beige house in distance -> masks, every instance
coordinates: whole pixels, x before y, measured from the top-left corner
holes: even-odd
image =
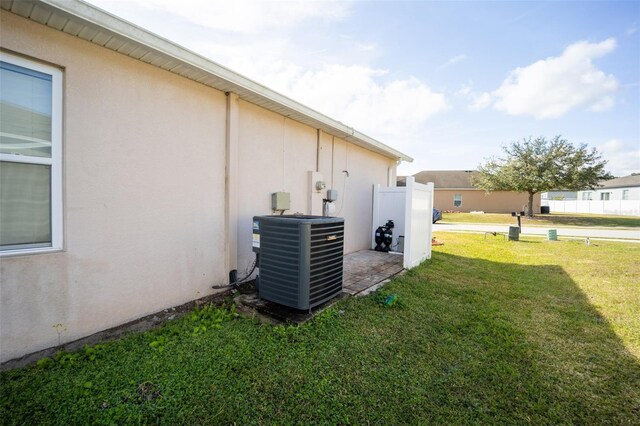
[[[497,191],[489,193],[474,187],[471,183],[471,177],[478,172],[463,170],[441,170],[437,171],[423,171],[413,175],[416,182],[421,183],[434,182],[434,207],[438,210],[460,212],[483,211],[487,213],[509,213],[513,211],[525,211],[528,203],[528,194],[508,191]],[[535,214],[540,212],[540,194],[535,194],[533,210]],[[404,177],[398,177],[398,186],[404,185]]]
[[[0,13],[1,108],[0,146],[0,362],[65,343],[213,293],[212,285],[228,284],[232,269],[242,276],[255,259],[252,250],[252,216],[272,214],[271,193],[283,191],[290,193],[291,207],[287,213],[321,214],[324,191],[318,190],[317,181],[339,191],[335,209],[345,220],[345,253],[371,248],[373,185],[395,186],[397,163],[413,159],[384,144],[188,50],[88,4],[74,0],[2,1]]]

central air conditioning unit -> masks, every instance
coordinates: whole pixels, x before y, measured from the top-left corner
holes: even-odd
[[[301,310],[308,310],[333,298],[342,292],[343,275],[344,219],[335,217],[292,215],[258,216],[253,218],[253,248],[259,255],[258,267],[259,271],[258,294],[259,298]]]

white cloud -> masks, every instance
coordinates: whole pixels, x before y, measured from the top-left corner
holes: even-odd
[[[635,25],[632,26],[626,30],[626,35],[630,36],[638,31],[638,27]]]
[[[339,20],[348,15],[351,6],[349,2],[287,1],[244,0],[224,1],[198,0],[182,0],[176,4],[175,0],[145,0],[138,3],[152,10],[162,10],[183,18],[191,22],[211,29],[253,34],[275,29],[280,31],[301,24],[308,19]],[[96,2],[107,2],[110,0],[92,0]]]
[[[377,46],[376,43],[356,43],[355,45],[359,50],[367,52],[376,50]]]
[[[447,60],[447,61],[436,68],[437,69],[439,70],[450,66],[460,62],[466,59],[467,56],[464,54],[459,54],[457,55],[452,57]]]
[[[512,115],[531,115],[539,119],[557,118],[578,107],[585,107],[593,111],[601,111],[611,108],[614,102],[611,96],[618,88],[618,82],[612,74],[607,75],[595,66],[592,61],[613,51],[616,47],[616,40],[611,38],[599,43],[578,42],[567,47],[560,56],[540,60],[530,65],[513,70],[497,90],[476,95],[473,101],[472,109],[481,109],[489,106]]]
[[[613,98],[609,96],[605,96],[595,103],[589,108],[591,111],[598,112],[604,111],[610,109],[614,104]]]
[[[415,77],[385,81],[386,71],[363,66],[334,64],[311,70],[304,70],[290,66],[284,69],[293,74],[285,79],[280,78],[281,73],[275,70],[267,75],[263,75],[268,85],[303,103],[362,131],[378,137],[384,137],[388,143],[402,137],[420,127],[430,117],[450,108],[444,94],[435,92],[424,83]]]
[[[466,59],[466,55],[464,54],[459,54],[449,59],[448,63],[453,64],[460,62],[465,59]]]
[[[463,84],[459,87],[461,88],[455,93],[457,95],[455,96],[465,97],[469,96],[472,92],[472,88],[471,85],[467,84]]]
[[[606,170],[617,176],[624,176],[640,172],[640,142],[631,143],[620,139],[612,139],[596,147],[602,155],[604,160],[608,160]]]
[[[480,110],[486,108],[492,104],[493,100],[493,96],[489,93],[483,93],[479,94],[475,93],[471,93],[472,102],[470,106],[470,110]]]

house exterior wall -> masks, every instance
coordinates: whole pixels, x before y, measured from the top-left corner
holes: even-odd
[[[4,11],[0,15],[2,49],[63,68],[63,179],[64,251],[4,257],[0,258],[0,362],[86,336],[212,293],[211,285],[228,282],[229,257],[235,259],[240,275],[253,260],[251,245],[251,217],[271,213],[271,193],[284,190],[291,193],[291,212],[320,214],[317,207],[324,193],[314,191],[308,173],[317,169],[329,188],[338,189],[335,214],[345,217],[345,253],[370,247],[373,185],[395,182],[396,161],[321,132],[319,143],[317,130],[190,80]],[[234,244],[225,242],[229,227],[238,225]],[[229,101],[235,118],[227,123]],[[235,197],[237,207],[230,208],[228,200]],[[231,142],[234,154],[227,158]],[[233,220],[228,219],[229,210],[234,212]]]
[[[625,190],[628,191],[628,200],[640,200],[640,187],[628,187],[624,188],[601,188],[593,190],[578,191],[577,200],[582,201],[586,201],[590,199],[596,201],[601,201],[601,194],[605,193],[609,193],[609,200],[614,201],[623,200],[623,193]],[[588,198],[590,194],[591,198]]]
[[[0,330],[1,361],[58,344],[58,335],[53,325],[59,324],[63,343],[211,293],[212,282],[226,281],[226,270],[215,261],[223,250],[223,243],[217,236],[223,233],[224,173],[225,95],[217,91],[6,12],[1,12],[2,48],[64,67],[63,196],[65,251],[0,258],[1,293]]]
[[[345,217],[345,253],[369,248],[373,198],[372,189],[374,184],[386,184],[389,173],[395,173],[396,165],[395,161],[322,132],[319,139],[317,130],[284,117],[247,102],[239,100],[239,111],[238,147],[239,153],[238,177],[240,198],[238,210],[238,270],[241,275],[250,267],[254,258],[251,245],[253,216],[273,214],[271,207],[271,193],[278,191],[289,192],[291,197],[291,209],[285,213],[321,214],[321,200],[330,188],[336,189],[338,193],[334,215]],[[309,173],[317,170],[327,185],[324,191],[316,191],[308,177]],[[320,199],[313,210],[308,200],[310,195]]]
[[[523,210],[528,203],[528,193],[507,192],[499,191],[490,193],[480,190],[475,190],[463,189],[459,190],[441,189],[436,188],[434,192],[434,207],[438,210],[467,212],[474,211],[483,211],[489,213],[508,213]],[[534,213],[539,213],[541,201],[539,193],[534,196],[534,204],[533,209]],[[458,207],[454,206],[454,196],[457,194],[462,195],[462,204]]]
[[[333,180],[332,185],[338,192],[338,199],[336,203],[336,214],[345,218],[345,253],[347,253],[370,248],[372,222],[373,194],[373,185],[387,185],[389,171],[393,174],[396,168],[395,161],[369,151],[339,139],[335,138],[333,161]],[[326,169],[328,174],[329,164],[321,164],[321,170]],[[348,175],[342,171],[348,171]]]
[[[316,130],[246,102],[239,101],[238,155],[240,160],[238,167],[238,189],[239,195],[238,218],[238,270],[241,276],[256,257],[252,252],[252,216],[273,214],[271,207],[271,193],[279,191],[290,192],[292,209],[284,213],[289,214],[300,212],[306,214],[307,206],[307,170],[315,170]]]
[[[550,191],[548,192],[541,192],[541,200],[577,200],[577,191]]]

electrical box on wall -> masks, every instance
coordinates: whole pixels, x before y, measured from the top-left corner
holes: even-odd
[[[322,202],[324,194],[323,191],[326,187],[326,183],[321,173],[314,171],[307,171],[307,178],[308,185],[307,194],[307,213],[310,215],[322,215]]]
[[[272,194],[272,210],[277,211],[283,211],[291,209],[290,192],[276,192]]]
[[[326,200],[330,202],[332,202],[336,201],[338,197],[337,190],[333,189],[328,189],[326,195]]]

